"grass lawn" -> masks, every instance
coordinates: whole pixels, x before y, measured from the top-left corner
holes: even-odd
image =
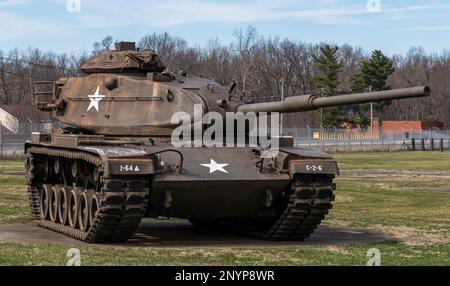
[[[4,174],[6,172],[23,172],[24,170],[24,161],[22,160],[1,160],[0,163],[0,174]]]
[[[381,252],[381,265],[450,265],[450,191],[450,171],[448,176],[439,176],[431,174],[406,176],[393,172],[392,175],[344,175],[338,178],[335,205],[324,223],[329,225],[363,227],[383,231],[393,239],[380,243],[364,244],[263,248],[143,248],[81,244],[76,246],[81,252],[81,264],[86,265],[365,265],[368,259],[366,255],[369,248],[378,248]],[[394,153],[334,154],[335,158],[339,161],[342,169],[433,171],[441,172],[450,170],[450,153],[421,153],[400,152]],[[12,242],[0,244],[0,265],[65,265],[68,246],[53,243],[41,244]],[[0,223],[8,223],[30,221],[24,178],[2,175],[0,179]],[[0,161],[0,170],[15,170],[23,162],[11,161]]]
[[[0,223],[5,223],[24,222],[31,221],[31,216],[29,206],[28,198],[28,194],[26,190],[26,182],[24,177],[20,176],[8,176],[0,175]]]
[[[386,170],[416,170],[439,171],[450,171],[450,152],[381,152],[374,152],[372,153],[343,153],[333,154],[334,158],[339,162],[340,169],[345,170],[352,170],[356,169],[369,170],[379,169]]]

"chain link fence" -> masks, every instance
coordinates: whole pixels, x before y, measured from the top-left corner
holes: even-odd
[[[34,132],[51,132],[53,125],[53,123],[49,121],[39,122],[34,122],[30,120],[26,122],[20,122],[16,124],[11,124],[6,125],[0,122],[0,157],[11,156],[16,156],[18,157],[22,155],[24,148],[24,143],[29,140],[31,140],[31,134]]]
[[[334,128],[330,129],[322,128],[283,128],[282,132],[284,136],[292,136],[296,147],[306,148],[331,152],[368,151],[387,151],[410,150],[416,147],[419,150],[425,150],[438,149],[442,147],[446,149],[450,148],[450,131],[437,129],[431,130],[423,130],[403,129],[399,130],[357,129],[342,129]],[[0,122],[0,156],[22,156],[24,143],[31,138],[32,132],[51,132],[54,123],[48,121],[42,122],[27,121],[18,123],[12,128],[8,128]],[[417,142],[415,147],[412,141]]]
[[[330,152],[351,151],[383,151],[406,150],[411,150],[415,147],[418,149],[437,149],[442,140],[443,147],[448,149],[450,145],[450,131],[437,129],[429,130],[402,129],[398,130],[368,129],[341,129],[335,128],[331,129],[321,128],[283,128],[282,133],[286,136],[293,136],[295,146],[313,149],[319,149]],[[418,142],[414,147],[414,141]]]

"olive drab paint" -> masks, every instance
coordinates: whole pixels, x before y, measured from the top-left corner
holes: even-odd
[[[277,113],[299,112],[334,106],[416,97],[424,97],[430,94],[428,86],[363,94],[355,94],[321,98],[314,95],[293,96],[277,102],[253,103],[245,97],[236,96],[238,84],[235,80],[227,88],[210,79],[165,72],[165,66],[154,51],[136,49],[134,43],[119,42],[115,51],[104,51],[88,60],[81,68],[84,76],[59,78],[56,82],[35,82],[34,87],[35,106],[40,110],[51,113],[53,119],[62,123],[50,133],[33,133],[32,140],[26,143],[28,192],[34,219],[39,226],[88,242],[125,242],[134,232],[142,217],[182,217],[204,228],[216,224],[243,231],[251,231],[266,240],[303,240],[311,235],[331,209],[336,186],[332,181],[339,173],[336,161],[326,153],[294,147],[292,138],[278,133]]]

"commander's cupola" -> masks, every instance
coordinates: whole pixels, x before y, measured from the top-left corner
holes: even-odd
[[[166,68],[154,51],[150,50],[137,50],[134,42],[116,42],[114,51],[104,51],[95,56],[90,59],[81,67],[81,71],[86,74],[101,73],[162,73]]]

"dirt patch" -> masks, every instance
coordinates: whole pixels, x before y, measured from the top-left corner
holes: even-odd
[[[332,253],[336,253],[344,255],[347,255],[351,252],[347,250],[336,246],[334,245],[330,245],[332,246],[327,246],[325,249],[330,252]]]
[[[0,176],[25,176],[25,172],[23,171],[0,171]]]
[[[350,196],[343,195],[339,194],[336,194],[335,201],[333,202],[338,203],[348,203],[353,201],[353,198]]]
[[[377,175],[400,176],[400,175],[407,176],[424,176],[431,177],[429,176],[438,177],[446,177],[450,178],[450,174],[449,172],[441,171],[419,171],[397,170],[389,170],[380,169],[376,170],[342,170],[340,171],[341,175]]]
[[[397,226],[393,227],[389,226],[377,226],[377,228],[388,234],[392,237],[408,245],[422,245],[444,243],[450,243],[450,235],[437,231],[427,230],[421,230],[416,228],[403,226]]]
[[[412,191],[424,192],[439,193],[450,193],[450,188],[416,188],[411,190]]]

